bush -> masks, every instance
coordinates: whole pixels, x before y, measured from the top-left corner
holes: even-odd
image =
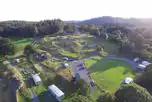
[[[99,52],[99,53],[101,57],[108,56],[108,53],[104,51],[103,51]]]
[[[113,96],[110,92],[106,92],[100,96],[99,97],[97,100],[97,102],[114,102],[115,101],[114,94]]]
[[[116,102],[152,102],[152,97],[148,91],[142,87],[134,83],[127,85],[125,85],[121,86],[120,89],[119,88],[115,94],[116,98]]]

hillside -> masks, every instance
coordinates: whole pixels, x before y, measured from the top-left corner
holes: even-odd
[[[94,18],[86,20],[79,22],[81,21],[77,22],[75,20],[75,23],[79,25],[90,24],[95,24],[99,25],[104,24],[119,24],[129,26],[133,26],[144,27],[148,27],[152,25],[152,19],[144,19],[130,18],[129,19],[117,17],[105,16],[102,17]]]

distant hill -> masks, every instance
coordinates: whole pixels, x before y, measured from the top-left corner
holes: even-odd
[[[118,17],[104,16],[102,17],[94,18],[82,21],[77,21],[79,22],[75,21],[70,21],[67,23],[75,23],[79,25],[90,24],[95,24],[99,25],[106,24],[118,24],[131,26],[146,27],[151,27],[152,25],[152,19],[141,19],[131,18],[127,19]]]

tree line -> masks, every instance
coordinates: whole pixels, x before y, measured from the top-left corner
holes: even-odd
[[[64,22],[58,19],[54,19],[56,20],[46,20],[38,22],[33,22],[17,21],[10,21],[0,22],[0,36],[7,37],[11,36],[16,37],[28,37],[41,36],[58,33],[63,32],[64,24]]]

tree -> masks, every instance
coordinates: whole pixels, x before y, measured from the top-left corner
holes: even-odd
[[[8,39],[6,38],[2,38],[1,36],[0,41],[0,54],[4,55],[8,55],[16,53],[15,52],[15,47],[13,43]]]
[[[99,51],[103,51],[103,47],[101,45],[97,45],[96,47],[96,51],[101,52]]]
[[[78,94],[86,96],[90,96],[90,87],[85,81],[81,79],[82,80],[78,80],[76,86],[77,84]]]
[[[62,101],[64,102],[92,102],[92,100],[90,100],[86,97],[81,95],[73,94],[75,95],[69,96],[71,97]]]
[[[32,47],[34,46],[28,45],[24,48],[24,55],[28,55],[27,56],[36,52],[36,50]]]
[[[67,33],[74,33],[76,30],[76,26],[73,24],[66,24],[64,27],[64,31]]]
[[[127,85],[123,85],[119,88],[115,94],[116,98],[116,102],[152,102],[152,97],[148,91],[142,87],[134,83]]]
[[[151,88],[152,84],[152,65],[149,65],[146,70],[146,71],[141,74],[137,76],[136,75],[135,82],[145,88],[151,93],[152,93],[152,86]]]
[[[99,98],[95,101],[98,102],[114,102],[114,100],[115,100],[113,95],[109,92],[106,92],[104,93],[98,97]]]

